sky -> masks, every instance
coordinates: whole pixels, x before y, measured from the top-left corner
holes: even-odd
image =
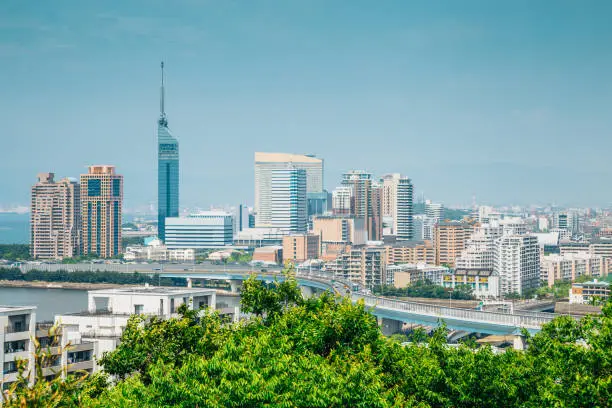
[[[365,169],[377,175],[397,171],[412,178],[417,195],[450,205],[478,203],[489,204],[553,204],[573,206],[606,206],[612,204],[612,23],[612,1],[478,1],[246,0],[36,1],[4,0],[0,4],[0,173],[0,205],[28,205],[30,188],[39,172],[54,171],[58,177],[78,177],[90,164],[114,164],[124,177],[125,208],[143,208],[156,201],[156,122],[159,115],[159,63],[166,61],[166,110],[170,128],[180,142],[181,207],[202,207],[224,204],[253,203],[253,157],[255,151],[313,153],[325,160],[325,186],[331,190],[337,185],[344,170]]]

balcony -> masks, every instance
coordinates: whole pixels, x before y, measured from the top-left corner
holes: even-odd
[[[29,332],[29,325],[27,324],[12,324],[14,325],[9,325],[4,328],[5,333],[9,334],[10,333],[14,333]]]

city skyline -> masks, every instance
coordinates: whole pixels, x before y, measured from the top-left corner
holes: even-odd
[[[4,126],[6,153],[0,169],[15,176],[0,181],[0,206],[27,204],[31,177],[46,170],[64,176],[78,176],[90,163],[105,162],[121,167],[126,183],[126,207],[146,206],[156,200],[153,113],[155,66],[161,58],[171,62],[173,127],[183,143],[181,187],[184,207],[205,207],[220,203],[253,202],[252,154],[256,151],[315,153],[326,160],[325,187],[331,192],[344,172],[357,166],[377,175],[399,171],[414,180],[415,197],[425,196],[437,202],[470,204],[474,195],[480,204],[552,204],[608,207],[612,197],[605,185],[612,176],[606,157],[612,143],[608,135],[612,124],[606,108],[611,100],[610,79],[612,56],[606,41],[612,33],[604,17],[611,6],[604,1],[580,5],[560,1],[552,14],[548,5],[525,2],[494,6],[487,2],[447,3],[445,7],[390,1],[379,7],[357,4],[349,10],[338,4],[320,8],[284,3],[238,7],[230,3],[190,5],[170,10],[156,3],[115,3],[111,9],[81,4],[74,7],[43,5],[34,10],[24,4],[2,5],[0,54],[10,61],[0,67],[5,82],[0,109]],[[545,17],[548,24],[532,24]],[[230,179],[235,189],[224,188]]]

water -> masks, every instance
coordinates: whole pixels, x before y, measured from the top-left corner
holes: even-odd
[[[87,291],[83,290],[61,289],[0,287],[0,305],[23,306],[37,306],[36,315],[37,321],[48,321],[53,320],[55,315],[58,314],[77,312],[87,309]]]
[[[30,231],[29,228],[29,213],[24,214],[10,213],[0,213],[0,244],[28,244]]]

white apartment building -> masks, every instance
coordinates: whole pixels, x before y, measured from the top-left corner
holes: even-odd
[[[353,195],[353,190],[352,186],[337,186],[332,192],[332,210],[335,215],[351,215],[351,202]]]
[[[418,281],[423,281],[427,280],[436,285],[442,285],[444,276],[449,274],[450,272],[449,268],[443,266],[431,265],[424,263],[417,263],[415,264],[410,264],[388,265],[386,269],[386,274],[385,283],[399,288],[403,288],[412,284]]]
[[[601,255],[596,255],[588,253],[570,253],[562,255],[554,254],[542,257],[541,280],[547,282],[548,286],[552,287],[555,281],[573,281],[580,276],[588,276],[599,277],[604,276],[608,273],[605,260]]]
[[[232,245],[233,243],[233,216],[231,213],[222,211],[205,211],[193,214],[186,217],[167,217],[165,225],[166,243],[167,248],[172,250],[181,249],[202,249],[215,248]]]
[[[495,242],[502,234],[502,227],[489,224],[484,224],[475,229],[467,243],[466,249],[462,251],[460,256],[456,260],[456,265],[457,269],[493,270],[494,266],[495,252],[496,249]]]
[[[192,262],[195,260],[195,250],[191,248],[179,249],[169,249],[164,245],[162,241],[158,239],[154,239],[146,245],[142,245],[128,246],[124,253],[123,259],[126,261],[144,261],[149,260],[158,262],[163,261]]]
[[[611,291],[609,282],[595,280],[590,282],[574,283],[569,291],[569,302],[572,304],[590,304],[593,300],[597,300],[600,302],[605,302],[609,300]]]
[[[526,290],[539,287],[540,281],[540,249],[536,237],[528,235],[505,234],[494,242],[496,246],[494,265],[494,273],[498,275],[500,279],[500,293],[505,294],[516,293],[523,295]]]
[[[396,235],[399,240],[409,240],[414,239],[413,210],[413,186],[410,179],[398,173],[384,175],[382,178],[382,195],[381,204],[383,217],[389,217],[392,221],[391,235]]]
[[[0,349],[0,366],[2,370],[0,377],[0,391],[7,389],[18,378],[18,371],[17,360],[27,360],[31,380],[33,380],[34,368],[34,356],[33,358],[35,332],[36,328],[36,307],[32,306],[25,306],[21,307],[13,306],[0,306],[0,342],[2,346]]]
[[[499,280],[499,276],[495,274],[492,269],[460,269],[458,268],[450,272],[450,274],[444,275],[442,285],[447,288],[454,288],[459,285],[466,285],[472,288],[474,296],[480,299],[496,299],[500,296]]]
[[[160,287],[147,286],[141,287],[122,288],[88,291],[88,306],[86,311],[77,313],[71,313],[55,316],[55,322],[65,331],[67,340],[74,344],[85,341],[97,343],[94,350],[96,362],[102,357],[103,353],[112,351],[117,347],[122,333],[131,314],[141,314],[161,317],[166,319],[177,315],[177,311],[180,305],[185,304],[192,310],[196,310],[202,307],[208,307],[214,309],[216,304],[216,291],[212,289]],[[94,370],[98,369],[97,365]]]
[[[322,193],[324,184],[323,173],[324,164],[323,160],[310,155],[291,154],[283,153],[271,153],[255,152],[255,223],[256,227],[272,227],[272,172],[275,170],[281,170],[286,169],[289,165],[297,169],[305,170],[306,174],[306,193]]]

